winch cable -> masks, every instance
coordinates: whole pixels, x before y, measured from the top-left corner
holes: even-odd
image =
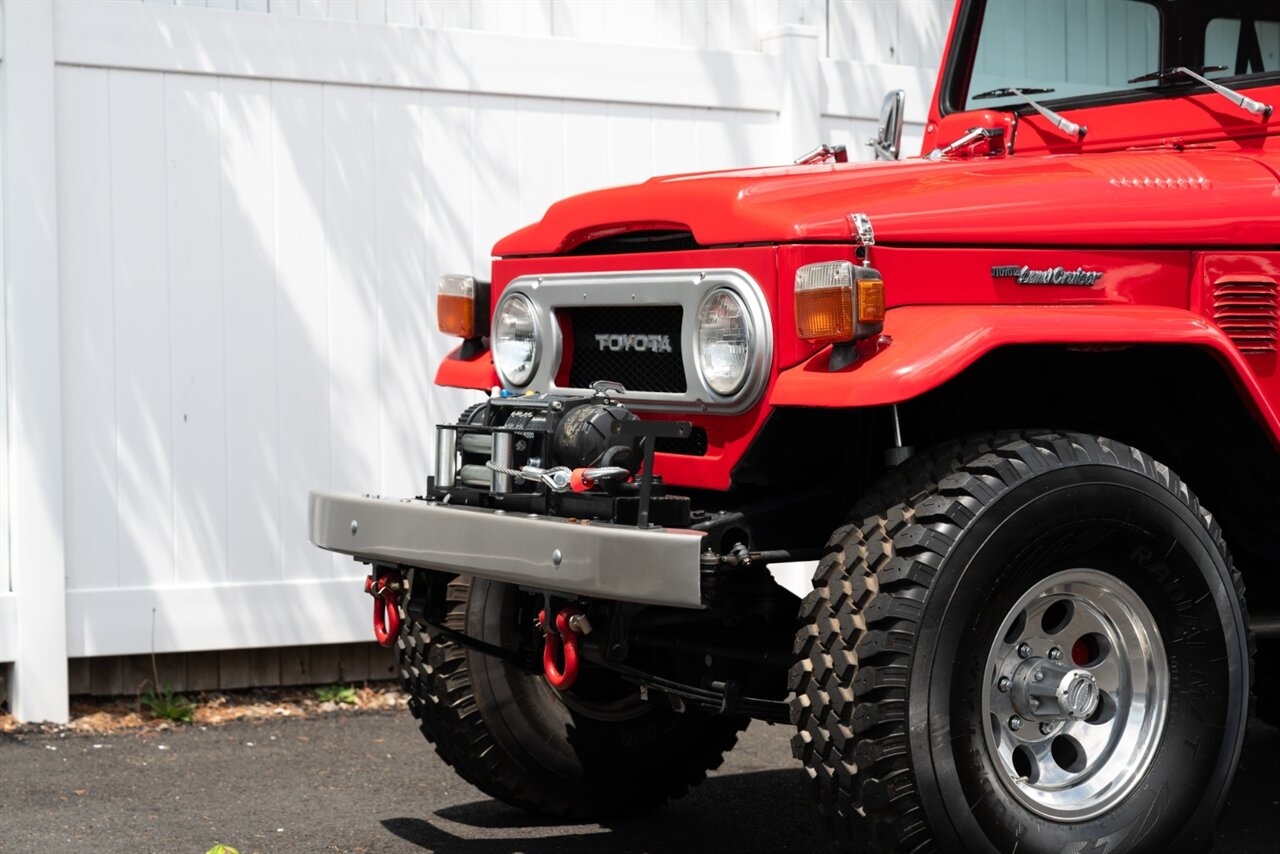
[[[514,650],[492,644],[434,622],[426,620],[418,621],[433,633],[437,634],[464,647],[507,662],[531,673],[541,672],[541,667],[526,656]]]

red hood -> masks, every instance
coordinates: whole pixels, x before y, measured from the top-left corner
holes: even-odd
[[[493,249],[496,256],[556,254],[594,237],[640,228],[688,229],[700,245],[849,240],[848,213],[865,212],[871,217],[878,242],[944,244],[1250,246],[1280,243],[1280,193],[1275,174],[1250,157],[1226,152],[1161,150],[941,162],[911,161],[761,169],[660,177],[641,184],[586,193],[554,203],[541,221],[501,239]]]

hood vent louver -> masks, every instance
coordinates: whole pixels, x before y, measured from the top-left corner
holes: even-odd
[[[1280,306],[1277,299],[1277,282],[1266,279],[1220,279],[1213,287],[1213,320],[1245,355],[1269,354],[1277,352],[1277,332],[1280,325]]]
[[[592,238],[576,245],[565,254],[574,255],[630,254],[639,253],[676,251],[690,251],[702,248],[688,230],[662,229],[629,231]]]

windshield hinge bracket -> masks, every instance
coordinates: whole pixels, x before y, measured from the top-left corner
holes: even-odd
[[[870,265],[870,247],[875,244],[874,230],[869,216],[865,213],[855,212],[848,215],[851,233],[854,244],[857,248],[857,253],[865,267]]]

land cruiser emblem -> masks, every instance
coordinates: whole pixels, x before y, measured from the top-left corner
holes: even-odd
[[[600,351],[631,352],[671,353],[672,349],[669,335],[615,334],[597,334],[595,337]]]
[[[1104,273],[1085,271],[1079,266],[1074,272],[1061,267],[1055,267],[1039,270],[1032,269],[1027,266],[996,266],[992,268],[992,278],[1014,278],[1018,284],[1045,285],[1093,286]]]

